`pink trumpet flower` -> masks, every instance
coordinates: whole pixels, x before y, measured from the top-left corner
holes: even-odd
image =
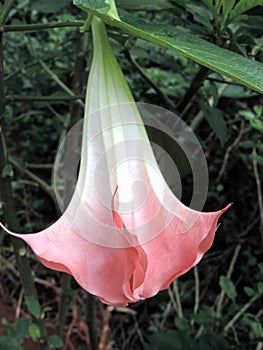
[[[228,208],[210,213],[197,212],[183,205],[171,191],[162,176],[159,169],[138,110],[123,74],[112,52],[104,24],[100,19],[93,17],[92,24],[94,47],[93,59],[88,81],[83,129],[81,161],[77,183],[71,200],[65,212],[54,224],[39,233],[25,234],[9,233],[24,240],[32,249],[39,260],[49,268],[71,274],[84,289],[97,296],[104,303],[115,305],[123,305],[156,295],[159,291],[167,288],[174,279],[186,272],[198,263],[206,251],[211,247],[221,214]]]

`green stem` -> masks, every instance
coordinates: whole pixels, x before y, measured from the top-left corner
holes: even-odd
[[[83,26],[80,27],[80,32],[83,33],[88,30],[89,26],[90,27],[92,20],[92,15],[90,14],[88,14],[85,22]]]
[[[71,96],[75,96],[75,95],[72,90],[68,88],[60,78],[54,73],[52,71],[46,64],[44,61],[39,58],[39,62],[42,67],[55,82],[66,92]]]
[[[68,21],[64,22],[55,22],[36,24],[15,25],[1,25],[0,30],[0,32],[9,32],[28,31],[32,31],[45,30],[57,28],[75,27],[79,27],[83,26],[84,22],[82,21],[77,21],[69,22],[71,21]]]
[[[90,294],[88,294],[88,298],[87,323],[88,326],[90,339],[91,347],[92,350],[98,350],[98,340],[96,323],[95,306],[94,300],[94,296]]]
[[[11,9],[14,2],[14,0],[6,0],[2,6],[0,17],[0,25],[4,24],[6,20],[10,10]]]

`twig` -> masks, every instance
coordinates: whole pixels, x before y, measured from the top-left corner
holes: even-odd
[[[195,297],[194,314],[196,314],[197,313],[199,308],[200,292],[200,282],[199,277],[198,268],[196,265],[194,268],[195,285]]]
[[[114,308],[112,306],[108,306],[105,310],[103,307],[101,308],[103,319],[103,326],[101,332],[99,344],[98,349],[101,350],[106,350],[107,348],[107,343],[108,335],[110,328],[109,324],[111,316],[111,314]]]
[[[41,188],[49,195],[54,202],[55,204],[56,202],[56,200],[54,192],[51,186],[50,187],[47,183],[32,172],[29,170],[25,168],[22,168],[19,164],[14,158],[10,157],[9,156],[9,160],[12,165],[22,174],[24,174],[30,178],[32,180],[36,182],[39,186]]]
[[[170,300],[167,304],[165,309],[163,313],[161,321],[159,325],[159,329],[162,329],[167,319],[167,318],[169,315],[172,308],[172,300]],[[174,299],[173,293],[171,291],[169,287],[168,292],[169,296]],[[177,308],[175,300],[174,301],[174,309],[177,310]]]
[[[163,101],[167,108],[168,108],[172,111],[176,112],[176,106],[162,90],[154,83],[144,71],[138,63],[133,58],[130,53],[130,51],[126,48],[124,51],[124,53],[125,57],[138,72],[141,76],[155,91],[160,97]]]
[[[28,44],[30,49],[31,49],[32,53],[37,61],[39,62],[42,67],[46,72],[57,84],[59,86],[70,96],[73,97],[75,97],[75,93],[55,74],[37,54],[34,47],[31,43],[30,36]],[[83,108],[85,107],[84,103],[79,99],[79,100],[75,101]]]
[[[176,301],[178,308],[178,316],[179,318],[183,318],[183,311],[181,301],[178,285],[178,283],[176,279],[173,283],[173,290],[175,295]]]
[[[53,168],[53,164],[51,163],[40,164],[32,163],[28,163],[25,165],[29,168],[36,169],[51,169]]]
[[[235,315],[227,324],[224,328],[224,332],[228,332],[228,331],[241,316],[249,309],[251,305],[263,295],[263,290],[261,290],[258,294],[253,296],[248,303],[245,304]]]
[[[236,247],[230,263],[227,273],[226,277],[229,279],[230,279],[236,262],[241,248],[241,244],[238,244]],[[225,291],[222,289],[218,299],[216,313],[219,318],[221,312],[224,299],[225,295]]]
[[[36,62],[31,62],[30,64],[23,66],[13,71],[8,75],[5,76],[4,79],[5,82],[11,79],[18,74],[21,73],[22,70],[25,70],[33,67],[40,64],[39,63],[38,61],[34,61]],[[44,61],[48,61],[54,59],[56,59],[56,56],[50,56],[43,59]]]
[[[23,288],[21,288],[21,291],[20,291],[16,307],[15,316],[16,321],[19,318],[21,310],[22,300],[23,302],[23,297],[24,293],[23,292]]]
[[[242,119],[240,129],[238,135],[233,143],[227,148],[224,158],[222,166],[219,172],[218,176],[216,180],[216,183],[218,183],[224,174],[226,169],[231,152],[233,152],[239,144],[242,137],[244,125],[244,121]]]
[[[19,200],[25,208],[27,208],[30,213],[35,216],[35,217],[40,223],[40,224],[44,226],[43,217],[40,213],[38,213],[26,199],[21,196],[17,194],[17,196]]]
[[[72,96],[61,95],[51,96],[23,95],[10,95],[6,96],[5,102],[12,102],[27,101],[38,102],[36,101],[45,102],[60,102],[66,101],[79,100],[83,98],[84,96],[79,95],[79,96],[72,95]]]

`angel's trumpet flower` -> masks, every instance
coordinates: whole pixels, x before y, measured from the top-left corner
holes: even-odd
[[[218,219],[225,209],[216,212],[206,213],[198,212],[188,208],[179,201],[170,190],[160,172],[138,110],[122,72],[112,52],[104,24],[100,19],[93,17],[92,24],[94,47],[93,59],[88,81],[83,129],[81,160],[77,184],[72,198],[66,210],[59,220],[45,230],[35,234],[18,234],[7,231],[28,243],[40,261],[47,267],[71,274],[84,289],[98,296],[100,300],[108,304],[123,305],[153,296],[161,290],[166,289],[173,280],[197,264],[212,244],[217,226]]]

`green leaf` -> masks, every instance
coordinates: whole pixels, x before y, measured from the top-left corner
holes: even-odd
[[[263,131],[263,124],[262,120],[258,119],[254,119],[250,121],[251,126],[255,129],[261,131]]]
[[[38,0],[36,1],[32,1],[30,2],[31,6],[31,9],[42,13],[57,13],[62,9],[71,3],[71,0],[61,0],[57,1],[49,0]]]
[[[221,277],[220,275],[219,284],[220,286],[227,296],[234,302],[237,295],[236,288],[233,282],[227,277],[222,275]]]
[[[95,1],[95,6],[91,6],[94,1],[82,0],[73,0],[74,4],[95,15],[102,18],[105,22],[113,26],[120,28],[131,35],[138,37],[158,45],[174,50],[183,55],[217,72],[225,75],[240,83],[245,85],[259,92],[263,93],[263,64],[248,59],[238,54],[219,47],[197,36],[192,34],[185,29],[168,25],[148,23],[143,22],[136,17],[128,13],[119,11],[122,18],[121,22],[105,14],[107,8],[103,7],[99,8],[100,1]]]
[[[223,13],[225,19],[227,17],[229,13],[232,9],[235,3],[235,0],[223,0],[222,4],[223,6]]]
[[[209,334],[205,334],[201,335],[198,341],[198,349],[203,350],[212,350],[210,349],[217,350],[226,350],[230,349],[228,342],[221,336],[218,335],[211,332],[207,333]]]
[[[256,296],[256,291],[250,287],[246,286],[244,288],[244,292],[248,295],[246,296],[253,297],[255,294]]]
[[[2,170],[2,178],[4,178],[8,176],[12,176],[13,175],[13,171],[11,166],[8,164],[7,165],[6,164]]]
[[[212,107],[209,106],[202,103],[201,105],[205,118],[214,132],[220,141],[222,147],[223,146],[226,138],[227,132],[227,127],[222,113],[219,109]]]
[[[59,348],[63,346],[63,342],[61,338],[57,335],[50,335],[52,336],[48,336],[47,341],[49,346],[54,347],[52,348],[56,348],[60,347]]]
[[[252,140],[248,140],[246,141],[240,142],[240,147],[247,148],[256,148],[262,150],[263,150],[263,144],[258,142],[250,141]]]
[[[137,10],[154,11],[172,9],[173,7],[171,3],[169,1],[165,0],[148,0],[144,1],[138,0],[117,0],[116,3],[117,7],[124,8],[122,9],[135,11]]]
[[[261,337],[262,331],[262,326],[259,320],[258,320],[255,318],[257,317],[247,313],[243,315],[242,322],[242,323],[250,328],[249,334],[249,338],[252,339],[258,339]]]
[[[248,120],[253,128],[260,131],[263,131],[263,123],[262,118],[259,117],[253,113],[254,112],[244,110],[239,112],[244,118]]]
[[[232,19],[240,15],[252,8],[257,6],[258,5],[262,4],[262,0],[240,0],[236,5],[232,11],[231,10],[230,17]]]
[[[196,348],[196,343],[195,341],[187,332],[183,331],[170,331],[172,330],[165,332],[166,331],[161,331],[154,334],[149,337],[148,342],[151,344],[144,347],[144,350],[164,350],[162,349],[169,350],[185,350],[183,349],[191,350],[195,350]]]
[[[205,7],[201,5],[198,5],[190,3],[186,5],[187,7],[193,15],[194,19],[196,23],[199,23],[207,27],[211,32],[213,31],[213,27],[211,21],[209,20],[212,20],[211,12]]]
[[[41,334],[41,333],[40,329],[38,325],[34,323],[31,323],[28,328],[29,335],[31,336],[33,340],[35,340],[39,338],[40,338]]]
[[[216,314],[214,310],[206,305],[204,305],[202,309],[199,310],[197,314],[193,314],[192,317],[192,318],[195,322],[201,326],[210,326],[214,324],[216,320]]]
[[[73,0],[74,5],[75,5],[80,8],[84,11],[87,12],[91,10],[92,8],[95,12],[97,11],[102,14],[107,12],[110,8],[110,5],[105,2],[107,1],[103,0]]]
[[[30,321],[31,320],[27,319],[23,318],[25,319],[20,319],[16,320],[13,324],[9,324],[6,326],[5,333],[6,335],[17,339],[18,340],[24,339],[28,334],[28,329]]]
[[[31,314],[37,318],[39,318],[41,313],[41,310],[40,305],[38,301],[35,297],[26,297],[26,304]]]
[[[83,345],[78,346],[77,350],[89,350],[86,345],[82,344]]]
[[[259,293],[262,293],[263,291],[263,281],[262,283],[261,281],[257,283],[257,288]]]
[[[16,339],[11,337],[5,336],[0,336],[0,350],[22,350],[22,348],[21,346]]]

